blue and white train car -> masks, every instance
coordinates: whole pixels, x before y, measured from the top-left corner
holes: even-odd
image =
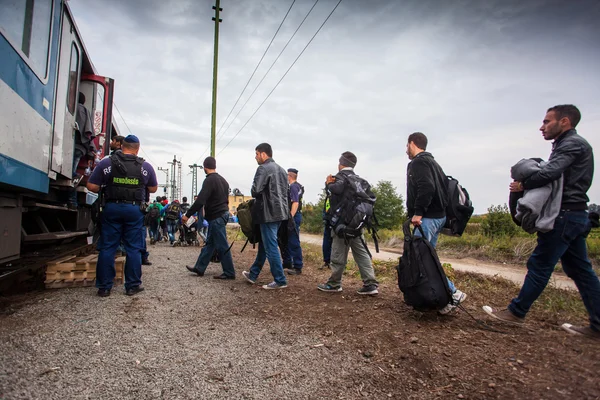
[[[98,75],[89,57],[66,0],[0,0],[0,264],[19,257],[25,246],[48,242],[61,242],[85,239],[91,229],[91,194],[86,193],[85,184],[76,188],[80,205],[76,210],[66,207],[66,200],[74,188],[72,177],[75,132],[77,128],[75,119],[79,93],[85,94],[85,106],[93,118],[94,140],[102,158],[108,152],[111,135],[117,135],[112,115],[113,80]],[[82,173],[88,162],[82,161],[77,169]]]

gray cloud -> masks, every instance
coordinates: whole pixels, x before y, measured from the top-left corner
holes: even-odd
[[[407,158],[404,153],[407,134],[417,130],[428,134],[431,150],[448,174],[453,174],[469,188],[478,212],[484,212],[488,206],[506,202],[509,167],[523,157],[548,157],[550,146],[537,131],[546,107],[571,101],[581,107],[583,118],[578,130],[595,148],[600,144],[599,131],[600,53],[598,46],[600,5],[597,1],[416,1],[378,1],[344,0],[317,37],[263,107],[225,151],[219,153],[244,124],[294,60],[337,1],[321,0],[242,113],[217,143],[219,170],[233,186],[248,191],[256,166],[253,157],[255,145],[266,140],[273,145],[277,162],[298,168],[309,200],[315,200],[326,175],[335,171],[338,154],[352,149],[359,157],[357,172],[374,182],[389,179],[404,193]],[[213,29],[213,3],[206,1],[115,1],[70,0],[70,4],[98,73],[116,78],[116,101],[132,130],[141,137],[146,156],[163,166],[177,153],[186,165],[202,159],[210,141]],[[217,129],[221,126],[292,1],[224,1],[220,36]],[[233,115],[234,116],[308,11],[314,1],[298,0]],[[600,202],[600,186],[594,185],[589,194],[593,201]],[[186,175],[185,195],[192,185]],[[117,117],[122,132],[128,131]]]

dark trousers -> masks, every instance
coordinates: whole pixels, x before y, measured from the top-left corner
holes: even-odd
[[[141,252],[142,260],[147,260],[149,256],[149,252],[147,250],[147,241],[146,243],[147,235],[147,228],[148,227],[144,226],[143,231],[143,246]]]
[[[124,273],[125,277],[125,289],[141,285],[141,254],[143,247],[144,216],[138,205],[115,203],[110,202],[105,205],[102,215],[102,223],[101,238],[98,248],[100,252],[96,268],[96,288],[111,290],[115,274],[114,258],[118,247],[123,242],[127,254]]]
[[[294,229],[288,229],[288,240],[287,245],[281,246],[282,260],[284,268],[288,268],[292,267],[296,269],[302,269],[303,265],[303,261],[302,250],[299,237],[300,230],[300,226],[302,222],[302,216],[300,212],[297,212],[294,216]]]
[[[514,299],[508,307],[513,314],[520,317],[525,317],[533,303],[541,294],[547,285],[557,263],[560,259],[564,271],[575,283],[578,289],[589,316],[591,328],[600,332],[600,281],[593,269],[588,257],[586,239],[591,227],[587,211],[561,211],[554,224],[554,229],[546,233],[538,233],[538,243],[527,263],[528,272],[518,297]]]
[[[154,219],[150,221],[149,230],[150,228],[150,236],[154,241],[158,241],[159,239],[159,222],[161,222],[157,219]]]
[[[329,264],[331,260],[332,242],[332,230],[331,226],[327,223],[325,223],[323,237],[322,245],[323,259],[324,262]]]
[[[222,215],[222,216],[208,222],[209,224],[206,242],[205,246],[202,249],[194,267],[199,272],[204,273],[215,250],[218,252],[224,274],[228,276],[235,277],[235,272],[231,252],[227,238],[226,226],[229,216],[229,211]]]

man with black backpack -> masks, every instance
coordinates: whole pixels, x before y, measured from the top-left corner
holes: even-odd
[[[165,217],[168,235],[171,246],[174,246],[175,238],[175,234],[178,230],[178,225],[180,222],[182,214],[181,209],[181,205],[178,200],[174,200],[171,204],[168,205],[165,211]]]
[[[163,206],[160,202],[162,196],[158,196],[155,201],[146,208],[147,213],[146,217],[148,221],[147,225],[148,225],[150,232],[150,244],[155,244],[159,238],[159,234],[160,218]]]
[[[410,160],[407,169],[407,211],[413,225],[421,227],[426,238],[431,244],[435,248],[439,234],[445,226],[448,201],[447,177],[440,166],[429,152],[425,151],[428,143],[427,137],[422,132],[414,132],[408,138],[406,152]],[[452,301],[438,312],[443,315],[450,313],[462,302],[466,299],[467,295],[456,288],[452,282],[448,279],[448,285],[452,293]],[[419,229],[413,233],[418,237],[422,235]]]
[[[326,180],[327,191],[331,193],[330,204],[332,212],[331,221],[332,231],[331,275],[326,283],[318,285],[318,290],[326,292],[342,292],[342,278],[346,265],[349,251],[351,247],[353,257],[359,269],[363,285],[357,294],[366,295],[378,295],[378,285],[373,268],[370,254],[363,237],[363,231],[366,226],[361,223],[355,224],[356,216],[363,214],[360,220],[364,221],[368,220],[368,214],[372,217],[375,198],[367,181],[357,176],[353,170],[357,162],[357,158],[352,152],[346,151],[339,158],[338,173],[334,176],[329,175]],[[364,212],[363,208],[370,209],[370,211]]]

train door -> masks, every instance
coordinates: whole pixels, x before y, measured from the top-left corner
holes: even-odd
[[[86,99],[85,107],[89,110],[93,120],[93,126],[95,138],[94,142],[97,149],[101,151],[100,159],[109,153],[109,144],[111,136],[112,120],[112,109],[114,81],[112,78],[88,74],[82,74],[80,86],[80,91],[85,95]]]
[[[77,99],[82,60],[81,45],[77,37],[75,29],[69,15],[65,11],[63,18],[60,45],[58,74],[56,94],[53,134],[51,170],[68,179],[72,178],[75,126],[75,119],[77,108]]]

